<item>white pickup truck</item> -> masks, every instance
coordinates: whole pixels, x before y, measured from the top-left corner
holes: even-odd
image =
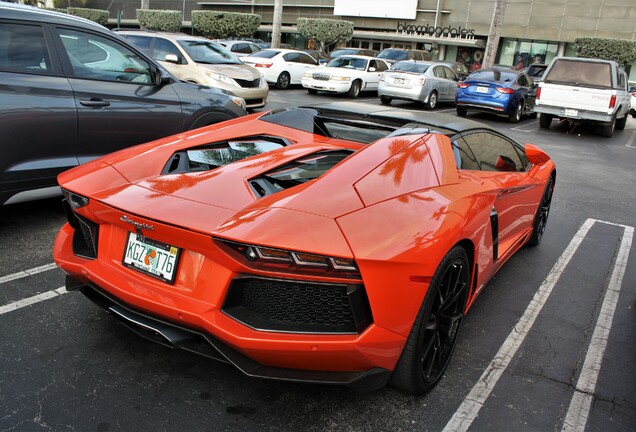
[[[601,125],[601,135],[611,137],[615,128],[620,130],[625,128],[630,109],[630,95],[628,91],[628,79],[626,74],[616,62],[607,60],[567,57],[556,57],[550,63],[536,92],[535,112],[540,113],[540,127],[549,128],[553,118],[566,119],[576,124],[584,122],[594,122]]]

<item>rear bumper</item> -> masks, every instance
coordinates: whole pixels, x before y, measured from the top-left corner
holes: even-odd
[[[107,311],[140,336],[169,347],[183,349],[216,360],[231,364],[247,376],[283,381],[343,385],[359,391],[371,391],[385,386],[392,372],[377,366],[365,371],[320,371],[291,369],[267,366],[259,363],[233,349],[208,333],[170,322],[139,311],[91,283],[83,283],[71,276],[67,276],[66,285],[68,291],[78,290],[97,305]]]
[[[427,102],[430,91],[429,87],[416,86],[418,87],[408,88],[387,85],[381,83],[378,89],[378,95],[396,99],[416,101]]]
[[[612,120],[615,114],[610,114],[593,111],[575,109],[569,110],[565,108],[546,105],[542,105],[536,104],[534,110],[538,113],[548,114],[557,117],[567,119],[583,121],[592,121],[602,123],[610,123]]]

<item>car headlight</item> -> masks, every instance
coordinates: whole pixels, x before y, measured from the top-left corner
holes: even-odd
[[[233,95],[228,95],[231,101],[238,105],[239,106],[244,109],[246,109],[246,103],[244,99]]]
[[[305,72],[303,77],[306,78],[311,78],[312,76],[312,72],[307,71]]]
[[[206,76],[213,80],[215,80],[232,86],[239,87],[241,86],[233,79],[224,75],[214,72],[207,70],[205,72]]]
[[[335,81],[339,81],[346,82],[351,80],[351,77],[345,76],[333,76],[332,75],[331,80]]]

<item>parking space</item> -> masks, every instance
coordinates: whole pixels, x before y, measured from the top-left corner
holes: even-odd
[[[523,249],[494,277],[467,316],[448,372],[437,387],[425,397],[415,398],[389,388],[362,395],[340,387],[280,383],[247,378],[231,367],[184,352],[174,351],[139,338],[77,293],[65,293],[63,273],[52,264],[52,239],[65,220],[57,199],[0,208],[0,324],[5,331],[0,352],[0,430],[247,430],[444,430],[448,431],[537,430],[587,431],[631,429],[636,419],[636,379],[631,372],[636,364],[636,260],[632,245],[636,214],[636,190],[634,182],[636,120],[630,118],[626,129],[607,139],[585,129],[571,131],[556,123],[550,130],[540,129],[536,120],[526,118],[516,125],[492,116],[469,114],[469,118],[489,124],[520,142],[533,142],[546,150],[557,163],[557,184],[546,234],[540,247]],[[303,89],[271,91],[268,108],[347,101],[345,96],[309,95]],[[355,103],[381,105],[377,97],[364,96]],[[418,104],[395,102],[394,107],[423,110]],[[434,111],[454,114],[454,107],[441,105]]]

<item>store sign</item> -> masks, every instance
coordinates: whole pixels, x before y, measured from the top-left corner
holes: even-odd
[[[431,25],[417,25],[405,23],[398,23],[396,28],[398,32],[401,32],[423,36],[451,38],[473,38],[475,34],[474,29],[467,29],[460,27],[453,27],[449,26],[443,27],[435,27]]]

